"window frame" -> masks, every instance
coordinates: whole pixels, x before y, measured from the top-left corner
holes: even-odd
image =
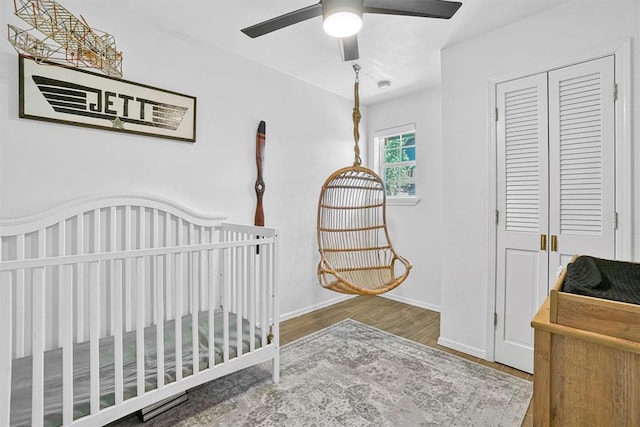
[[[406,165],[413,165],[415,172],[413,178],[415,185],[415,195],[401,196],[393,196],[386,193],[386,184],[384,170],[386,164],[384,160],[384,140],[391,137],[414,133],[414,144],[413,149],[417,151],[417,133],[415,123],[409,123],[407,124],[378,130],[373,132],[373,150],[374,170],[378,173],[385,183],[385,192],[387,203],[391,205],[416,205],[420,200],[417,183],[417,178],[419,174],[417,156],[414,160],[406,162],[400,162]]]

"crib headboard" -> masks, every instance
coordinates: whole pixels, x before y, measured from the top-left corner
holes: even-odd
[[[61,257],[101,254],[106,261],[110,253],[122,253],[127,251],[199,244],[217,242],[224,217],[199,214],[173,201],[152,195],[134,195],[104,194],[73,200],[37,214],[20,218],[0,220],[0,262],[4,262],[4,269],[8,269],[12,264],[24,266],[24,261],[51,258],[55,265],[59,265]],[[14,307],[24,307],[25,311],[30,310],[25,302],[30,300],[31,287],[23,285],[33,280],[28,271],[18,270],[13,278],[15,284]],[[88,338],[88,331],[83,329],[83,317],[89,316],[90,304],[85,304],[84,309],[76,313],[78,329],[76,339]],[[30,353],[30,341],[22,342],[19,337],[31,335],[18,333],[14,347],[14,357]],[[50,315],[58,304],[57,298],[60,294],[48,289],[45,298],[46,312]],[[46,278],[55,286],[63,281],[63,268],[48,269],[47,274],[60,276]],[[17,327],[27,331],[31,329],[30,314],[13,319]],[[54,336],[51,332],[56,329],[55,322],[47,322],[47,348],[51,347]],[[103,311],[101,336],[107,331],[107,312]],[[82,278],[88,274],[80,265],[74,276]],[[113,262],[102,274],[115,274]],[[131,330],[133,319],[127,318],[125,328]]]
[[[219,215],[213,216],[200,214],[174,202],[157,196],[105,194],[77,199],[54,207],[38,214],[14,219],[0,219],[0,261],[6,261],[67,254],[86,254],[122,250],[168,246],[176,242],[179,222],[186,230],[193,226],[199,232],[210,233],[221,225],[225,217]],[[150,240],[152,235],[150,227],[157,227],[157,236],[165,239],[154,242]],[[128,242],[125,236],[135,237]],[[194,236],[189,235],[184,236],[188,239]]]

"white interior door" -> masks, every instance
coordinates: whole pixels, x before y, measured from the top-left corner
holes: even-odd
[[[610,56],[549,72],[549,122],[550,202],[549,231],[551,244],[549,255],[550,274],[549,286],[553,286],[558,268],[566,265],[574,254],[589,255],[604,258],[615,258],[615,170],[614,75],[614,56]]]
[[[529,322],[547,295],[548,260],[546,251],[541,248],[541,236],[546,236],[548,225],[548,182],[547,75],[545,73],[504,83],[497,85],[497,99],[498,117],[497,124],[498,204],[496,317],[495,360],[528,372],[533,371],[533,333]]]
[[[498,113],[497,128],[497,198],[499,217],[497,228],[495,360],[527,372],[533,372],[533,332],[530,323],[556,279],[558,268],[565,265],[575,253],[605,258],[615,258],[615,165],[614,56],[598,59],[497,85],[496,102]]]

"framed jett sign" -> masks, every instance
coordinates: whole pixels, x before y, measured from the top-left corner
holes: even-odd
[[[119,132],[153,136],[191,142],[195,142],[196,120],[196,97],[186,95],[83,70],[52,63],[34,60],[25,56],[19,56],[19,117],[109,130]]]

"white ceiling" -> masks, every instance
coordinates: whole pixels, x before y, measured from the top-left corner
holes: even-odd
[[[130,12],[144,16],[147,22],[154,23],[178,37],[188,37],[234,53],[305,81],[348,99],[353,97],[354,62],[362,67],[360,78],[360,95],[362,104],[371,104],[418,89],[440,84],[440,49],[559,5],[569,0],[462,0],[463,5],[451,20],[365,14],[363,18],[363,27],[358,35],[359,41],[360,59],[352,62],[342,62],[338,41],[323,32],[321,16],[254,39],[241,33],[240,29],[294,10],[317,3],[317,0],[138,0],[121,4]],[[381,90],[376,87],[379,80],[391,80],[391,89]]]

